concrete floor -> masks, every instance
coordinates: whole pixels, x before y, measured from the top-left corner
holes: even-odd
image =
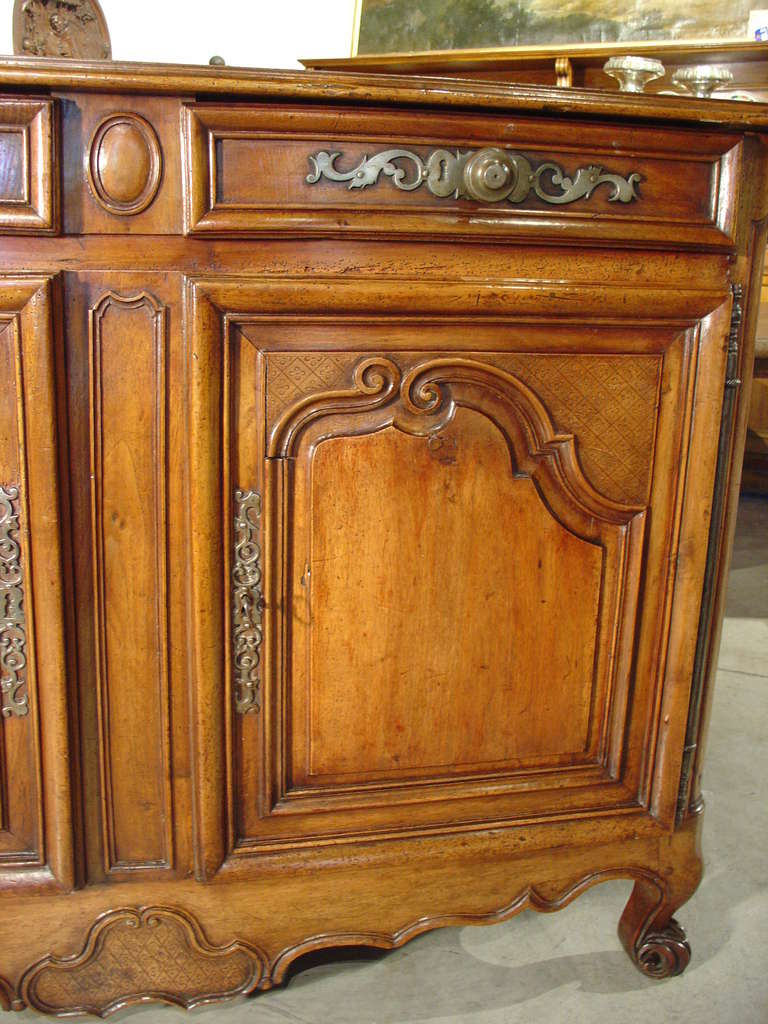
[[[568,908],[551,916],[526,912],[499,926],[444,929],[424,935],[395,952],[315,964],[296,975],[288,987],[249,999],[185,1013],[174,1008],[142,1008],[121,1013],[111,1020],[134,1019],[136,1024],[399,1024],[414,1022],[437,1024],[582,1024],[695,1021],[699,1024],[766,1024],[768,1020],[768,821],[765,784],[768,750],[768,500],[750,499],[742,502],[732,570],[705,777],[705,877],[700,889],[679,915],[693,947],[693,959],[684,976],[659,983],[641,977],[619,946],[615,928],[632,884],[613,881],[588,891]],[[45,1020],[27,1011],[13,1020]]]

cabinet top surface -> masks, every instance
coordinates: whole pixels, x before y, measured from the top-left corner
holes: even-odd
[[[86,90],[94,92],[164,94],[260,101],[295,101],[312,103],[371,104],[476,110],[491,110],[559,117],[567,116],[643,122],[666,122],[762,132],[768,130],[768,104],[622,93],[597,90],[556,88],[538,85],[491,83],[464,79],[395,75],[247,69],[241,68],[0,57],[0,88],[22,88],[40,93],[49,90]]]

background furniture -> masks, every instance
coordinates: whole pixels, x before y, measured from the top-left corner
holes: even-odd
[[[681,972],[691,951],[673,915],[700,880],[700,769],[744,438],[768,201],[764,106],[420,79],[5,60],[0,63],[0,372],[0,507],[2,718],[0,761],[0,1000],[52,1013],[103,1012],[149,998],[189,1005],[275,985],[302,952],[333,945],[396,946],[426,928],[562,907],[595,882],[621,877],[636,881],[619,933],[633,961],[652,978]]]
[[[697,64],[714,64],[726,66],[733,74],[733,82],[719,93],[724,95],[736,91],[747,91],[761,101],[768,99],[768,44],[752,42],[722,42],[687,44],[673,42],[628,42],[617,44],[586,44],[545,47],[523,47],[415,53],[365,54],[348,58],[310,58],[301,60],[305,67],[315,70],[374,73],[434,75],[496,81],[617,90],[617,82],[603,72],[603,66],[610,57],[631,54],[660,60],[666,68],[666,77],[647,84],[645,92],[652,93],[673,90],[672,75],[678,69]]]

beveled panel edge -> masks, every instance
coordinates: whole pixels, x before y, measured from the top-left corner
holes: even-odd
[[[103,590],[103,549],[102,522],[98,492],[101,482],[101,401],[99,395],[101,376],[101,321],[108,309],[144,309],[148,312],[155,353],[156,390],[155,395],[155,439],[158,451],[154,460],[155,492],[160,506],[165,504],[167,467],[166,462],[166,409],[167,307],[146,291],[125,295],[107,290],[89,309],[89,349],[91,464],[91,498],[93,525],[93,569],[95,638],[97,647],[97,687],[99,754],[102,791],[102,825],[104,868],[108,875],[172,869],[174,865],[174,836],[173,789],[170,778],[171,762],[170,710],[167,605],[165,597],[167,585],[167,540],[164,524],[155,523],[155,540],[158,544],[157,572],[162,598],[158,603],[160,721],[159,726],[163,739],[163,777],[161,787],[164,797],[164,855],[149,861],[121,861],[116,854],[114,809],[112,804],[106,663],[106,613]]]
[[[56,124],[54,99],[1,95],[0,100],[0,124],[5,124],[5,118],[9,118],[9,124],[20,128],[24,134],[26,192],[29,200],[25,203],[0,201],[0,233],[55,235],[59,228],[59,198],[58,175],[56,171]]]

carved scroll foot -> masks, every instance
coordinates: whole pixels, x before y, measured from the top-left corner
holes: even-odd
[[[681,974],[690,962],[691,950],[683,929],[671,914],[684,899],[670,903],[658,884],[638,880],[619,923],[619,936],[629,956],[641,972],[650,978],[663,979]]]

